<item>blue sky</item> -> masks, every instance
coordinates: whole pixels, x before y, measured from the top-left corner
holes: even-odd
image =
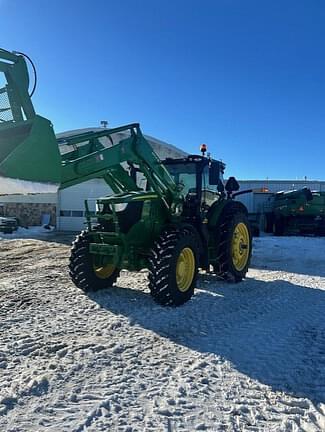
[[[206,143],[213,156],[227,162],[227,175],[235,175],[243,179],[264,178],[283,179],[325,179],[325,3],[320,0],[271,1],[231,0],[200,1],[166,0],[81,1],[0,0],[1,25],[0,30],[1,46],[6,49],[24,51],[33,58],[38,70],[38,87],[33,100],[38,113],[52,120],[56,131],[99,125],[100,120],[107,119],[111,127],[136,121],[140,122],[145,133],[167,141],[195,154],[201,142]]]

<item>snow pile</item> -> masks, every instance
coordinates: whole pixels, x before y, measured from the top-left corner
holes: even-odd
[[[15,230],[12,234],[7,234],[0,232],[0,240],[18,239],[25,238],[41,238],[53,232],[55,228],[51,226],[43,227],[45,226],[32,226],[28,228],[19,227],[16,232]]]
[[[43,183],[27,181],[18,179],[14,179],[0,176],[0,195],[24,194],[47,193],[56,193],[60,185],[51,183]]]
[[[325,272],[324,265],[325,238],[285,238],[261,237],[256,240],[251,269],[246,280],[238,284],[226,284],[212,275],[200,275],[195,296],[180,308],[162,308],[154,303],[148,292],[146,271],[134,274],[123,271],[115,287],[86,296],[71,283],[67,266],[70,246],[60,243],[26,239],[1,242],[0,255],[1,342],[0,347],[0,431],[77,431],[170,432],[209,431],[320,432],[325,430]]]

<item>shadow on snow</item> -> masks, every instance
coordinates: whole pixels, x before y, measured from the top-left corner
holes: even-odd
[[[324,318],[325,304],[325,291],[308,288],[280,280],[272,282],[248,279],[239,284],[229,284],[217,282],[214,276],[203,276],[198,282],[199,289],[189,303],[177,308],[164,308],[154,304],[150,295],[136,289],[115,287],[91,295],[91,298],[103,308],[128,318],[133,325],[138,325],[187,348],[203,353],[211,353],[230,361],[237,370],[279,391],[284,391],[299,397],[306,397],[316,402],[325,401],[325,322]]]

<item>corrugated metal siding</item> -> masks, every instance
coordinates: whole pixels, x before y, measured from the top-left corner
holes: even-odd
[[[325,181],[319,181],[287,180],[240,180],[239,183],[242,191],[243,189],[258,188],[268,188],[270,192],[277,192],[283,190],[289,190],[300,189],[304,187],[307,187],[313,190],[321,191],[325,191]]]
[[[254,205],[254,201],[253,194],[251,193],[246,193],[248,194],[241,195],[236,198],[236,201],[239,201],[243,203],[251,214],[253,211]],[[241,190],[244,190],[244,188],[241,188]],[[245,187],[245,189],[249,189],[247,188]]]
[[[91,211],[95,211],[95,202],[97,198],[112,194],[113,193],[103,179],[93,179],[60,191],[59,192],[59,202],[57,216],[57,226],[60,231],[78,231],[84,228],[85,217],[72,216],[74,214],[78,214],[78,212],[84,212],[84,201],[89,199],[89,207]]]

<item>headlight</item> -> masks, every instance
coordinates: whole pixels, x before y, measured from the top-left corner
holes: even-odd
[[[96,202],[96,212],[98,213],[102,213],[104,209],[104,204],[99,202]]]
[[[120,212],[126,209],[126,208],[128,204],[129,203],[118,203],[114,204],[111,204],[111,207],[114,206],[116,212]]]

